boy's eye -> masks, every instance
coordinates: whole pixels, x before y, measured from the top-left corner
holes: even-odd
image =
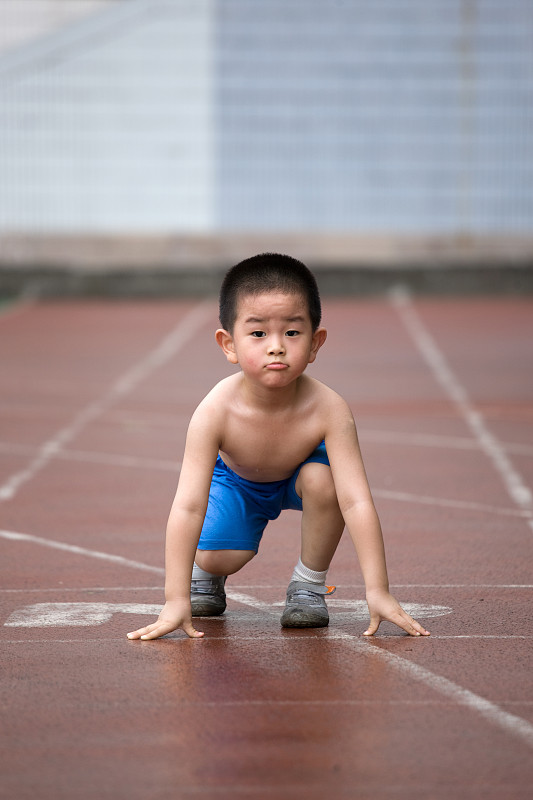
[[[258,338],[261,338],[265,336],[266,335],[264,331],[256,330],[251,333],[251,336]]]
[[[290,330],[286,332],[286,336],[290,337],[294,337],[299,335],[299,331],[295,330]]]

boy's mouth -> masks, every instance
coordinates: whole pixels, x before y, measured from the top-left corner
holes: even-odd
[[[266,368],[272,370],[282,370],[288,368],[288,365],[282,362],[272,362],[268,364],[267,363]]]

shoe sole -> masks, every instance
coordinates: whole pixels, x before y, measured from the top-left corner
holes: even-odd
[[[318,615],[314,616],[310,614],[308,610],[303,611],[291,610],[289,613],[283,614],[280,621],[283,628],[314,628],[325,627],[329,625],[329,616]]]
[[[192,601],[191,604],[191,613],[193,617],[218,616],[223,614],[226,609],[226,605],[222,606],[215,606],[205,603]]]

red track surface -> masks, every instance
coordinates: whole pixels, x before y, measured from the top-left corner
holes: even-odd
[[[324,314],[330,337],[311,372],[346,395],[355,412],[370,480],[385,532],[392,591],[432,630],[430,639],[412,639],[385,625],[373,640],[364,639],[363,589],[352,544],[345,535],[328,576],[339,588],[330,602],[331,627],[316,631],[289,631],[279,628],[281,605],[299,548],[298,515],[289,511],[267,529],[258,558],[228,582],[230,601],[226,617],[198,621],[207,638],[193,641],[178,633],[157,642],[127,641],[126,632],[152,619],[162,601],[163,531],[175,487],[188,416],[205,392],[228,368],[213,340],[215,303],[47,303],[9,308],[0,317],[0,499],[2,710],[4,735],[0,796],[10,800],[162,800],[188,797],[313,799],[325,796],[435,800],[529,800],[533,783],[532,576],[533,392],[533,300],[409,300],[326,301]]]

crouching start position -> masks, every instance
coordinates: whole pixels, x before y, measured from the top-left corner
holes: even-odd
[[[130,639],[154,639],[181,628],[190,637],[204,636],[193,627],[192,617],[219,615],[226,609],[225,581],[256,555],[265,526],[285,509],[301,509],[301,555],[288,586],[286,604],[280,623],[285,627],[321,627],[328,624],[326,575],[345,525],[354,543],[364,578],[370,623],[364,634],[373,635],[383,619],[391,621],[413,636],[429,633],[406,613],[389,592],[382,532],[365,473],[353,417],[347,403],[332,389],[304,373],[326,340],[326,330],[321,325],[321,305],[315,278],[303,264],[288,256],[267,253],[245,260],[228,271],[220,292],[220,327],[215,338],[229,362],[241,370],[218,383],[196,409],[189,426],[180,478],[167,526],[165,604],[157,621],[128,635]]]

